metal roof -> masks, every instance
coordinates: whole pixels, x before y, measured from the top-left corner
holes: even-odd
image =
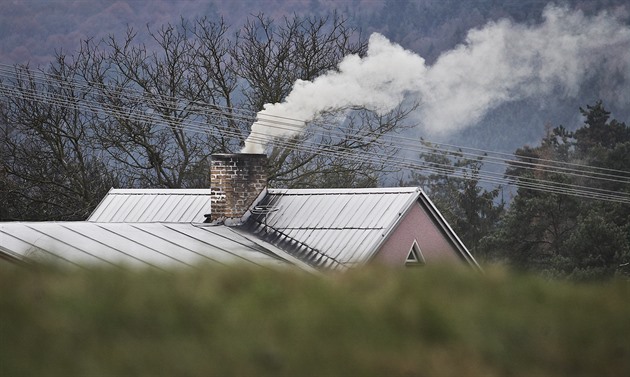
[[[335,269],[343,269],[368,262],[413,204],[417,202],[425,208],[444,230],[445,234],[469,263],[479,266],[423,191],[416,187],[403,188],[345,189],[270,189],[251,210],[251,215],[242,226],[231,226],[204,224],[205,214],[210,212],[210,189],[112,189],[86,222],[0,223],[0,255],[12,260],[49,260],[64,264],[84,265],[99,262],[115,264],[161,267],[196,264],[200,262],[281,265],[291,264],[312,271],[312,267]]]
[[[25,261],[47,261],[64,265],[88,266],[103,263],[122,266],[136,266],[162,268],[166,267],[191,266],[201,263],[227,264],[238,263],[268,266],[280,266],[289,264],[307,267],[302,263],[259,240],[254,240],[248,235],[229,227],[204,224],[172,223],[106,223],[84,222],[11,222],[0,224],[0,250],[14,259]]]
[[[205,219],[204,215],[210,213],[210,189],[111,189],[88,219],[88,221],[95,222],[193,222],[202,223]]]
[[[418,187],[406,188],[342,189],[326,189],[322,190],[300,189],[289,190],[269,189],[267,195],[253,209],[252,214],[244,226],[262,239],[277,246],[314,266],[336,269],[348,267],[367,262],[399,220],[422,193]]]

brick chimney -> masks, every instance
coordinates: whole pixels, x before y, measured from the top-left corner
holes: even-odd
[[[238,220],[243,216],[267,186],[267,158],[265,154],[216,154],[211,157],[210,187],[211,191],[211,208],[210,221],[223,220]]]

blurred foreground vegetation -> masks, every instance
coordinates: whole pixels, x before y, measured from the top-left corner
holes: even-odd
[[[620,279],[597,283],[581,284],[544,280],[538,277],[516,275],[499,268],[491,268],[482,275],[469,270],[439,267],[405,270],[365,269],[321,277],[298,272],[257,269],[202,267],[198,269],[163,272],[102,269],[68,271],[49,267],[30,269],[0,266],[0,376],[40,375],[419,375],[498,376],[525,375],[630,375],[630,282]]]

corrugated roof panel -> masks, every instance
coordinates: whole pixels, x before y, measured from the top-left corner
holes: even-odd
[[[359,211],[348,212],[346,215],[347,217],[346,227],[351,228],[361,228],[370,229],[376,227],[376,223],[382,220],[382,215],[377,206],[381,196],[371,194],[369,195],[362,195],[359,197],[355,198],[355,204],[360,207]]]
[[[384,195],[375,202],[372,211],[381,216],[365,216],[371,219],[367,224],[368,227],[372,227],[375,231],[353,241],[355,252],[348,259],[349,262],[357,262],[364,261],[371,256],[375,248],[383,241],[384,237],[392,227],[396,225],[402,215],[408,208],[418,197],[417,192],[406,195]]]
[[[389,217],[396,218],[402,214],[401,209],[406,208],[405,204],[417,198],[417,196],[406,196],[408,197],[401,196],[397,197],[393,195],[383,199],[390,199],[379,208],[382,208],[384,218],[385,217]]]
[[[306,228],[311,228],[318,229],[323,227],[327,227],[326,220],[329,216],[335,205],[339,200],[339,195],[330,195],[325,201],[321,201],[312,196],[306,197],[307,199],[309,211],[299,215],[304,218],[303,225]]]
[[[322,218],[326,213],[327,208],[322,208],[322,206],[327,206],[331,203],[319,203],[311,197],[303,197],[302,200],[304,200],[307,205],[303,207],[305,210],[296,214],[296,222],[293,224],[288,224],[289,230],[290,228],[289,234],[293,237],[310,246],[316,249],[315,242],[312,238],[319,232],[315,232],[318,224],[322,222]]]
[[[384,228],[384,222],[389,223],[392,217],[388,216],[388,209],[397,204],[401,205],[405,201],[396,202],[396,196],[391,194],[384,194],[386,195],[379,196],[373,195],[366,197],[365,203],[366,207],[371,209],[367,216],[366,215],[363,221],[363,225],[367,228]],[[399,208],[396,208],[397,211]]]
[[[334,199],[330,201],[329,207],[319,223],[315,226],[318,228],[341,228],[343,223],[352,215],[351,211],[347,210],[348,207],[351,207],[350,203],[356,202],[354,195],[336,195]]]
[[[189,255],[187,259],[188,263],[207,262],[227,263],[234,258],[213,244],[211,238],[195,227],[186,225],[182,227],[177,224],[162,223],[157,225],[159,226],[144,224],[139,228],[158,240],[163,244],[165,248],[172,248],[173,243],[179,248]],[[129,224],[137,228],[139,224]]]
[[[176,204],[174,203],[172,208],[170,212],[167,217],[167,221],[171,222],[172,221],[177,222],[181,221],[182,217],[189,211],[191,203],[195,199],[190,196],[180,196],[179,200]]]
[[[230,232],[228,227],[199,226],[196,231],[205,234],[199,238],[206,238],[209,234],[212,238],[212,242],[213,250],[219,250],[225,254],[230,255],[232,259],[237,258],[244,262],[244,261],[248,261],[252,258],[267,257],[263,254],[261,255],[258,251],[258,246],[234,233]]]
[[[120,206],[116,217],[112,219],[115,222],[123,222],[130,221],[134,218],[135,223],[149,217],[146,216],[147,212],[154,208],[161,208],[161,205],[156,205],[155,200],[159,198],[154,195],[129,195],[125,197],[126,199],[124,204]]]
[[[182,219],[186,218],[188,213],[192,213],[194,208],[196,208],[194,204],[196,199],[196,196],[182,196],[179,203],[175,205],[171,212],[169,216],[169,222],[182,222]],[[198,210],[196,210],[195,213],[198,213]]]
[[[281,229],[281,231],[289,237],[294,239],[300,242],[305,243],[304,241],[312,234],[312,229],[308,229],[304,228],[305,229],[297,228],[290,228],[286,229]],[[313,247],[315,246],[310,246]]]
[[[89,227],[85,227],[81,232],[66,225],[72,223],[9,223],[2,226],[4,232],[16,237],[21,237],[27,244],[33,245],[31,249],[27,249],[16,247],[13,251],[31,260],[45,261],[55,263],[60,260],[64,260],[76,265],[86,265],[98,263],[117,263],[119,259],[119,252],[104,244],[93,240],[90,236],[85,234]],[[33,249],[37,249],[37,253],[30,253]]]
[[[207,228],[187,223],[98,223],[94,222],[26,223],[0,223],[0,236],[2,240],[2,251],[14,256],[20,256],[29,261],[48,260],[83,266],[87,266],[100,263],[147,266],[161,268],[192,265],[199,262],[228,263],[250,263],[267,266],[286,265],[286,260],[266,251],[262,246],[264,242],[255,243],[223,226]]]
[[[319,250],[324,250],[329,257],[343,263],[356,260],[363,254],[363,250],[369,250],[375,240],[378,240],[379,234],[373,230],[369,229],[332,229],[328,230],[319,230],[320,236],[320,241],[312,245]]]
[[[205,208],[208,202],[206,197],[200,196],[187,196],[183,202],[181,208],[179,208],[171,219],[171,221],[178,222],[186,222],[189,218],[188,214],[194,213],[196,218],[199,218],[200,220],[205,219],[204,215],[210,213],[210,208]]]
[[[358,233],[350,240],[346,246],[347,249],[352,249],[352,252],[345,252],[337,258],[343,259],[344,263],[365,262],[372,254],[375,248],[383,239],[382,235],[384,230],[379,231],[372,231],[362,234]]]
[[[268,193],[274,195],[302,195],[306,196],[319,195],[339,194],[342,193],[359,195],[368,194],[384,194],[388,193],[395,194],[419,192],[417,187],[383,187],[381,188],[331,188],[299,189],[274,189],[272,188],[268,189]]]
[[[161,224],[130,224],[131,226],[144,232],[153,238],[150,243],[161,250],[169,250],[169,255],[189,264],[193,264],[201,262],[214,262],[225,264],[238,262],[243,263],[263,264],[274,260],[257,251],[255,245],[249,242],[245,242],[236,235],[229,234],[225,235],[220,232],[227,227],[214,227],[210,230],[204,227],[186,224],[170,223]]]
[[[138,212],[143,210],[144,208],[142,204],[144,197],[138,196],[120,196],[121,200],[118,205],[117,209],[112,215],[111,222],[121,222]]]
[[[289,223],[294,214],[299,213],[301,206],[305,203],[301,202],[298,202],[296,197],[289,197],[280,204],[278,201],[283,198],[281,196],[273,195],[268,195],[265,199],[265,204],[274,210],[262,216],[268,221],[272,221],[279,226],[284,227],[284,225]]]
[[[89,262],[106,262],[112,264],[120,263],[120,257],[121,251],[110,244],[101,240],[95,235],[98,230],[91,226],[87,227],[82,227],[78,226],[74,223],[53,223],[53,226],[46,227],[42,227],[37,224],[30,225],[31,229],[44,233],[50,238],[56,238],[64,241],[64,244],[75,250],[79,250],[83,253],[90,255],[97,260],[87,261],[83,261],[75,255],[67,254],[70,259],[80,261],[80,263]],[[61,247],[49,247],[53,250],[59,250],[59,254],[66,255],[68,251]],[[139,259],[136,259],[132,262],[146,265],[150,265]],[[107,233],[106,238],[111,236]]]
[[[327,255],[332,256],[332,250],[336,247],[337,243],[337,237],[340,235],[341,231],[340,229],[335,229],[331,228],[329,229],[320,228],[311,230],[310,239],[304,242],[310,246],[319,250],[325,251]],[[347,231],[352,231],[351,229],[347,229]]]
[[[349,208],[344,218],[344,228],[370,228],[370,226],[366,224],[367,218],[375,217],[374,208],[375,199],[369,199],[373,195],[368,196],[364,196],[357,198],[353,201],[353,206]],[[380,214],[376,215],[380,217]]]
[[[23,259],[33,259],[46,260],[52,263],[59,263],[63,265],[77,265],[76,262],[70,261],[55,253],[48,251],[44,245],[38,244],[38,240],[42,238],[41,234],[32,232],[25,227],[13,227],[10,232],[5,231],[4,227],[0,227],[0,237],[3,251],[10,253],[10,255],[17,256]]]
[[[309,197],[309,201],[313,207],[313,210],[308,214],[304,214],[307,219],[307,227],[318,229],[325,228],[331,228],[335,219],[339,214],[338,212],[343,205],[344,199],[342,195],[335,194],[327,196],[327,200],[317,200],[317,198],[312,196]]]
[[[350,227],[357,222],[357,218],[360,219],[366,215],[362,213],[365,206],[363,206],[361,201],[357,200],[350,200],[345,210],[348,215],[339,218],[337,224],[336,222],[337,227],[345,228]]]
[[[146,214],[152,210],[155,212],[158,210],[159,203],[156,202],[154,196],[144,195],[138,195],[130,196],[132,195],[125,196],[119,195],[120,197],[124,197],[127,204],[119,206],[118,213],[110,219],[113,222],[119,222],[124,221],[133,222],[137,222],[144,218],[150,218],[151,216]]]
[[[279,228],[297,228],[324,227],[328,228],[349,227],[360,227],[371,228],[387,226],[387,220],[409,201],[417,196],[417,190],[396,190],[386,189],[381,192],[377,190],[358,190],[354,192],[350,190],[322,190],[323,194],[312,190],[292,190],[278,191],[270,190],[271,200],[280,211],[268,215],[268,222]],[[312,192],[308,195],[299,191]]]
[[[146,194],[144,195],[126,195],[127,199],[137,204],[131,208],[120,208],[121,217],[117,218],[116,221],[139,222],[150,222],[157,218],[166,218],[163,216],[158,215],[164,211],[163,208],[169,198],[165,195]],[[106,221],[104,218],[98,221]]]
[[[300,241],[315,249],[319,250],[324,242],[327,241],[327,232],[326,234],[327,229],[319,228],[310,228],[304,231],[304,235],[298,238]]]
[[[173,261],[152,248],[150,242],[138,237],[130,238],[121,231],[118,223],[105,224],[104,228],[96,224],[90,224],[91,226],[84,226],[79,223],[58,223],[60,229],[55,229],[55,234],[61,234],[63,228],[74,232],[74,237],[66,235],[62,236],[67,240],[72,239],[73,245],[80,245],[83,249],[87,250],[100,259],[105,259],[109,262],[115,264],[122,264],[138,266],[148,266],[157,268],[161,265],[165,265]]]
[[[205,215],[210,214],[211,211],[210,204],[205,196],[197,196],[189,209],[188,213],[196,213],[195,218],[201,218],[205,220]],[[184,222],[188,217],[183,213],[181,219],[180,217],[180,222]]]
[[[370,220],[375,221],[381,221],[382,213],[375,209],[376,204],[378,201],[378,195],[372,194],[367,195],[362,195],[358,197],[353,197],[353,201],[352,204],[343,215],[343,227],[348,228],[358,228],[369,229],[374,228],[374,224],[370,224]]]
[[[336,189],[314,190],[269,190],[265,202],[274,206],[276,212],[271,212],[266,219],[261,215],[251,217],[249,223],[258,221],[266,223],[270,228],[301,243],[290,247],[294,253],[302,253],[304,258],[310,258],[312,248],[324,253],[328,258],[318,256],[311,259],[323,265],[332,264],[334,260],[343,263],[364,263],[372,254],[383,239],[385,234],[395,225],[400,217],[418,197],[420,191],[416,188],[385,188],[383,189]],[[287,246],[296,244],[280,237],[273,242]],[[267,237],[257,226],[251,225],[251,229],[263,238]]]
[[[350,259],[353,259],[360,250],[369,248],[372,244],[375,234],[377,234],[376,239],[378,239],[378,233],[371,229],[351,229],[347,231],[343,231],[338,234],[334,244],[330,246],[331,250],[331,256],[337,259],[341,259],[345,262]]]
[[[126,263],[136,261],[156,267],[161,266],[182,265],[183,263],[178,259],[170,255],[171,251],[162,251],[153,245],[154,240],[150,239],[145,234],[122,223],[104,223],[102,224],[94,224],[96,227],[79,228],[85,235],[119,252]]]
[[[315,215],[317,203],[313,202],[306,196],[291,195],[286,197],[278,196],[275,197],[275,208],[277,211],[271,213],[267,218],[267,223],[271,224],[275,227],[285,229],[303,230],[308,228],[313,219],[308,217]]]
[[[245,258],[251,261],[266,265],[268,265],[273,262],[278,265],[287,265],[287,261],[292,264],[297,264],[301,266],[306,266],[298,260],[293,258],[269,244],[257,239],[251,242],[250,238],[245,236],[231,227],[222,227],[214,230],[221,233],[225,233],[225,237],[230,238],[239,243],[247,244],[246,254],[241,254],[241,257]],[[274,254],[277,258],[273,258]]]
[[[127,198],[123,196],[114,196],[110,197],[107,195],[102,202],[103,206],[102,216],[111,218],[116,216],[118,212],[120,207],[122,207]],[[105,201],[108,197],[111,200]],[[101,205],[96,209],[100,209]]]
[[[199,222],[205,221],[204,215],[210,213],[210,189],[205,189],[111,189],[87,221],[94,222]]]
[[[159,205],[149,204],[153,207],[157,207],[158,211],[154,212],[152,217],[145,220],[149,221],[160,221],[171,222],[173,218],[173,214],[177,211],[177,208],[181,206],[182,201],[184,197],[183,195],[155,195],[153,201],[161,203]]]
[[[287,196],[288,202],[280,204],[278,214],[281,215],[279,223],[273,223],[282,228],[307,228],[312,221],[309,217],[317,214],[317,202],[309,200],[311,198],[307,196]],[[282,196],[278,199],[284,199]]]
[[[338,247],[338,237],[342,235],[342,233],[351,233],[355,231],[354,229],[314,229],[311,233],[311,240],[307,244],[312,247],[319,250],[325,251],[326,255],[331,257],[335,257],[335,251]]]

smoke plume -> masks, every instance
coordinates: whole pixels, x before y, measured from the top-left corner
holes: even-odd
[[[592,17],[563,7],[549,6],[544,10],[542,23],[534,25],[517,24],[507,20],[492,22],[479,29],[470,30],[464,43],[441,55],[432,66],[427,66],[423,58],[389,41],[382,35],[374,34],[370,37],[367,55],[362,58],[352,55],[343,58],[338,68],[310,82],[298,80],[284,102],[264,105],[264,110],[259,112],[243,151],[247,153],[262,153],[270,140],[277,137],[288,137],[300,132],[308,121],[316,119],[319,114],[330,109],[360,106],[381,113],[390,112],[404,100],[416,101],[420,106],[414,115],[428,134],[447,134],[475,124],[489,111],[504,103],[559,92],[568,97],[576,97],[582,84],[594,75],[603,74],[620,84],[612,94],[619,104],[630,104],[630,28],[619,18],[604,12]]]

